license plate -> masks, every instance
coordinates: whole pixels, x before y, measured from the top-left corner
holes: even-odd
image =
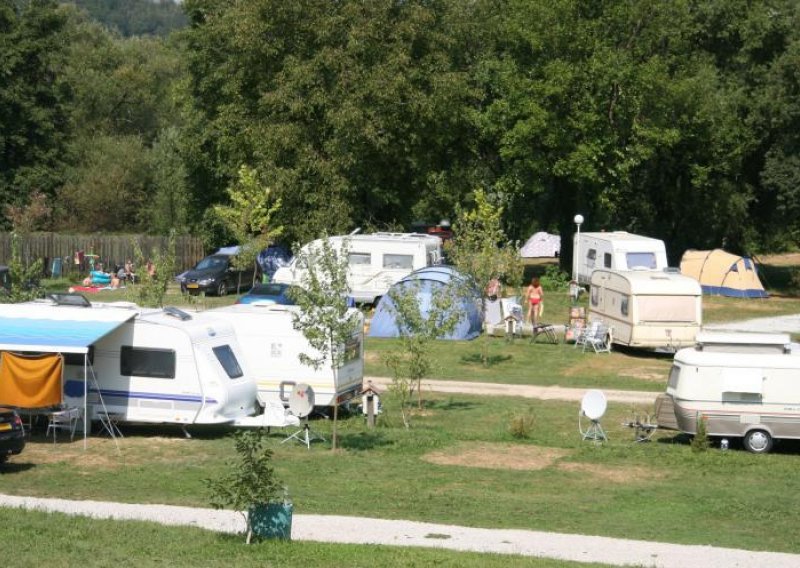
[[[12,429],[12,425],[9,423],[4,423],[0,424],[0,431],[5,431],[10,430]]]
[[[197,289],[199,288],[199,284],[187,284],[187,288],[193,289]]]

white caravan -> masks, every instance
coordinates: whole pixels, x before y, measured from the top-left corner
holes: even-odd
[[[16,353],[57,353],[63,355],[63,403],[86,410],[85,420],[99,419],[106,414],[119,422],[174,423],[183,425],[231,423],[241,417],[255,414],[257,410],[256,387],[243,363],[243,356],[231,326],[223,321],[201,313],[191,314],[172,308],[144,310],[130,303],[92,304],[79,294],[53,294],[52,300],[0,306],[0,350]]]
[[[698,420],[705,420],[707,435],[723,437],[742,437],[745,448],[754,453],[765,453],[770,450],[774,439],[800,439],[800,345],[790,342],[789,334],[719,333],[703,333],[698,334],[696,347],[681,349],[675,356],[665,394],[659,396],[656,404],[658,427],[676,429],[689,434],[696,434]]]
[[[696,279],[671,272],[633,271],[617,271],[598,269],[592,273],[589,302],[589,319],[601,321],[612,330],[611,335],[613,343],[632,347],[675,350],[692,345],[702,324],[702,288]]]
[[[312,357],[319,357],[319,352],[313,349],[303,335],[293,327],[293,315],[299,308],[294,306],[246,304],[241,304],[206,311],[215,318],[223,320],[234,329],[243,353],[245,363],[258,389],[259,400],[263,403],[270,401],[287,404],[294,385],[304,382],[313,388],[316,406],[330,406],[348,401],[360,393],[363,381],[363,316],[359,310],[349,309],[349,315],[356,319],[356,328],[352,337],[342,348],[345,355],[343,364],[337,371],[335,380],[328,360],[316,370],[311,366],[301,363],[299,355],[304,353]]]
[[[347,245],[349,267],[348,282],[352,299],[360,303],[374,303],[387,292],[390,286],[417,269],[442,263],[442,250],[441,239],[437,236],[412,233],[395,233],[380,232],[369,234],[358,234],[328,237],[334,250],[341,251]],[[303,246],[301,250],[287,266],[278,269],[273,278],[274,282],[301,285],[307,272],[304,263],[306,257],[313,258],[314,253],[322,248],[321,240],[319,239]]]
[[[596,269],[629,270],[647,270],[662,271],[668,266],[664,241],[621,231],[613,232],[593,232],[576,234],[573,240],[573,273],[580,284],[589,284],[592,272]]]

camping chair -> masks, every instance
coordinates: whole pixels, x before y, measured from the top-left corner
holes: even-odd
[[[584,352],[586,343],[588,337],[591,337],[595,335],[597,329],[600,325],[600,321],[593,321],[588,325],[581,328],[577,328],[576,332],[575,341],[575,346],[576,348],[580,345],[584,346]]]
[[[70,440],[72,441],[83,411],[79,408],[74,407],[55,411],[49,414],[49,418],[46,436],[53,432],[54,443],[56,442],[57,430],[64,430],[70,432]]]
[[[583,351],[585,352],[588,345],[593,348],[595,353],[605,352],[610,353],[611,349],[611,331],[608,326],[601,322],[594,322],[598,325],[593,325],[590,329],[591,333],[587,334],[583,343]]]

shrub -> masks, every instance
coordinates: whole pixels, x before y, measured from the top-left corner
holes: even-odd
[[[525,412],[512,415],[509,425],[509,431],[512,436],[519,439],[524,439],[530,436],[535,426],[535,417],[531,409],[529,409]]]
[[[692,451],[697,452],[704,452],[710,447],[709,439],[707,433],[707,426],[706,419],[703,415],[699,416],[698,415],[696,433],[691,442]]]

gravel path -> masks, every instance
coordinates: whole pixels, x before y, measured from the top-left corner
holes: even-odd
[[[422,384],[423,390],[447,393],[482,394],[493,396],[511,396],[549,400],[580,401],[588,389],[582,388],[569,388],[554,386],[548,386],[501,384],[477,382],[423,379]],[[611,390],[602,389],[608,401],[635,404],[652,404],[660,393],[643,391]],[[365,381],[372,381],[375,386],[386,390],[391,383],[391,379],[383,377],[365,377]]]
[[[749,551],[703,546],[679,545],[602,537],[574,535],[523,530],[481,529],[429,523],[352,517],[296,514],[293,518],[292,540],[399,546],[413,546],[540,557],[582,562],[597,562],[620,566],[632,565],[665,568],[683,568],[697,566],[708,568],[762,568],[795,568],[800,565],[800,555]],[[229,511],[160,505],[139,505],[92,501],[74,501],[0,495],[0,506],[33,509],[106,519],[151,521],[169,525],[187,525],[215,531],[235,533],[244,531],[244,521],[240,514]]]
[[[758,318],[740,321],[717,324],[706,324],[703,329],[712,330],[726,330],[735,331],[780,333],[800,333],[800,314],[793,315]]]

